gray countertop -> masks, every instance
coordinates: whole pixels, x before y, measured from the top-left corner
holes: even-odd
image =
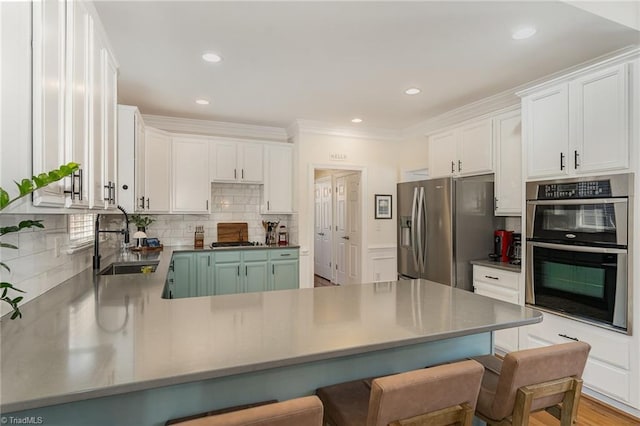
[[[473,260],[469,262],[474,265],[489,267],[508,271],[512,272],[521,273],[521,265],[514,265],[507,262],[503,262],[484,259],[479,260]]]
[[[159,259],[157,272],[149,274],[96,276],[88,269],[23,306],[23,320],[2,320],[1,409],[4,413],[264,369],[467,335],[540,322],[543,316],[537,311],[423,280],[417,280],[167,300],[161,297],[172,253],[181,249],[165,247],[164,251],[146,254],[128,253],[122,261]],[[113,259],[103,259],[103,265],[107,266]]]

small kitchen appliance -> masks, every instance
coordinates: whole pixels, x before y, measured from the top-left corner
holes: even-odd
[[[513,231],[501,230],[494,230],[494,253],[490,254],[490,258],[497,261],[504,262],[509,262],[509,251],[511,244],[512,239]]]
[[[516,265],[521,265],[521,233],[512,233],[512,241],[509,250],[509,263]]]

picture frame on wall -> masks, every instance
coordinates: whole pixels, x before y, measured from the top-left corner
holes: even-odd
[[[392,219],[392,195],[380,194],[375,194],[375,219]]]

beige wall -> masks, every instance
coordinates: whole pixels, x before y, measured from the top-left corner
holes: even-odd
[[[398,177],[398,181],[403,180],[403,172],[428,168],[428,148],[427,137],[421,133],[415,133],[417,134],[406,135],[399,144],[398,156],[399,158]]]
[[[299,223],[299,243],[304,251],[309,249],[309,260],[313,259],[313,192],[314,168],[325,169],[360,170],[362,174],[363,203],[366,219],[364,224],[363,243],[361,258],[365,264],[369,247],[392,246],[396,244],[395,222],[396,216],[396,184],[398,176],[398,166],[400,160],[398,142],[391,140],[381,140],[336,136],[301,132],[295,137],[296,151],[296,160],[295,197]],[[375,220],[373,208],[374,202],[374,194],[391,194],[393,198],[393,220]],[[305,265],[301,264],[301,282],[303,286],[306,281],[312,279],[312,263]],[[332,154],[340,154],[344,159],[338,160],[332,159]]]

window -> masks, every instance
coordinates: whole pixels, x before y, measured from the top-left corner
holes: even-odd
[[[94,234],[94,228],[95,214],[71,214],[68,218],[70,246],[76,247],[93,242]]]

